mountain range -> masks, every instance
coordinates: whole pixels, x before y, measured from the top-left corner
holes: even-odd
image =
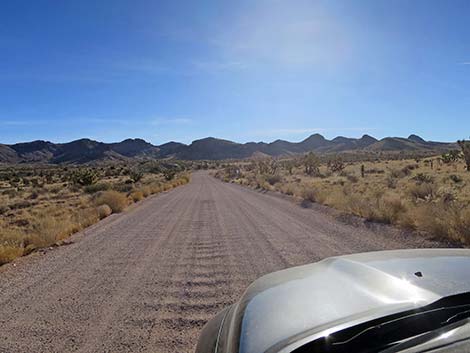
[[[360,138],[349,138],[340,136],[330,140],[319,134],[314,134],[300,142],[291,142],[280,139],[270,143],[259,142],[239,143],[210,137],[194,141],[188,145],[176,142],[170,142],[157,146],[140,139],[129,139],[116,143],[105,143],[87,139],[76,140],[68,143],[54,143],[42,140],[8,145],[0,143],[0,163],[46,163],[59,164],[63,163],[82,164],[91,162],[120,160],[174,158],[188,160],[207,160],[242,159],[257,156],[284,156],[300,154],[312,151],[319,153],[362,152],[366,153],[395,152],[440,153],[457,148],[456,143],[451,143],[427,141],[416,135],[411,135],[407,138],[393,137],[387,137],[379,140],[369,135],[364,135]]]

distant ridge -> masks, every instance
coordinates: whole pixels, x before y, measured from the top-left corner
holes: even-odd
[[[426,141],[422,138],[413,134],[407,138],[397,137],[387,137],[380,140],[368,135],[364,135],[360,138],[351,138],[340,136],[330,140],[319,134],[314,134],[299,142],[291,142],[279,139],[271,143],[259,142],[251,142],[242,144],[212,137],[196,140],[189,145],[176,142],[170,142],[156,146],[142,139],[128,139],[115,143],[104,143],[85,138],[66,143],[54,143],[41,140],[10,145],[0,144],[0,163],[25,163],[80,164],[103,161],[115,161],[135,159],[147,159],[174,158],[190,160],[208,160],[241,159],[262,155],[275,157],[300,154],[312,151],[319,153],[361,152],[408,152],[439,153],[457,148],[456,143],[449,143]]]

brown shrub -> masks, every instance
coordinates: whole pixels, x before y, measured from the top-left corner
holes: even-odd
[[[324,193],[320,190],[312,187],[304,187],[301,191],[301,196],[304,200],[323,204],[325,201],[325,197]]]
[[[0,265],[10,262],[16,258],[22,256],[23,254],[23,248],[17,245],[13,245],[5,244],[4,245],[0,245]]]
[[[266,181],[271,185],[273,185],[279,183],[282,179],[280,175],[276,174],[274,175],[270,175],[266,176]]]
[[[60,240],[62,240],[71,235],[74,231],[74,225],[69,218],[65,217],[54,217],[50,215],[45,213],[42,217],[37,217],[35,224],[33,224],[34,234],[33,236],[29,238],[29,244],[33,245],[36,248],[40,248],[49,246],[56,243]]]
[[[370,220],[388,224],[398,223],[402,215],[406,212],[406,208],[401,198],[397,195],[386,195],[377,201],[377,207],[374,212],[372,212],[373,217]]]
[[[430,183],[421,183],[423,184],[410,185],[407,191],[409,195],[414,201],[423,200],[430,200],[434,197],[436,190],[435,191],[436,188],[434,184]]]
[[[142,200],[144,199],[144,195],[142,191],[136,190],[131,193],[130,196],[133,201],[133,202],[137,202]]]
[[[102,204],[96,208],[96,210],[98,214],[99,219],[103,219],[107,217],[112,214],[112,209],[106,204]]]
[[[113,213],[118,213],[123,211],[128,205],[128,200],[126,196],[122,193],[112,190],[102,192],[98,195],[95,201],[96,206],[98,206],[106,204],[112,209]]]
[[[90,207],[92,208],[88,207],[79,211],[73,215],[71,220],[73,225],[73,233],[81,230],[99,221],[100,219],[99,215],[96,208]]]
[[[151,187],[147,185],[148,186],[143,186],[140,190],[145,198],[151,195],[152,193]]]
[[[451,229],[452,237],[467,244],[470,244],[470,208],[466,207],[468,208],[461,209],[457,212],[455,212],[452,218],[451,225]]]

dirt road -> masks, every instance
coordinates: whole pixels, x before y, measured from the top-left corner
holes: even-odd
[[[305,209],[286,200],[218,181],[204,173],[195,173],[190,184],[150,199],[126,213],[111,217],[73,238],[73,244],[30,256],[0,269],[0,352],[110,352],[192,352],[200,330],[206,321],[227,305],[236,300],[250,282],[263,274],[291,266],[313,262],[329,256],[373,250],[437,245],[419,238],[377,234],[363,227],[358,228],[341,223],[319,211]]]

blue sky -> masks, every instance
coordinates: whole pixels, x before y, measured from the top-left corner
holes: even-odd
[[[2,0],[0,4],[0,143],[6,143],[42,139],[60,142],[86,137],[109,142],[131,137],[140,137],[157,144],[173,140],[185,142],[208,136],[225,138],[241,142],[282,139],[298,141],[317,131],[329,138],[341,135],[357,137],[365,133],[378,137],[418,134],[427,139],[450,141],[470,137],[470,0],[328,0],[322,1],[290,0],[184,1],[62,0]]]

